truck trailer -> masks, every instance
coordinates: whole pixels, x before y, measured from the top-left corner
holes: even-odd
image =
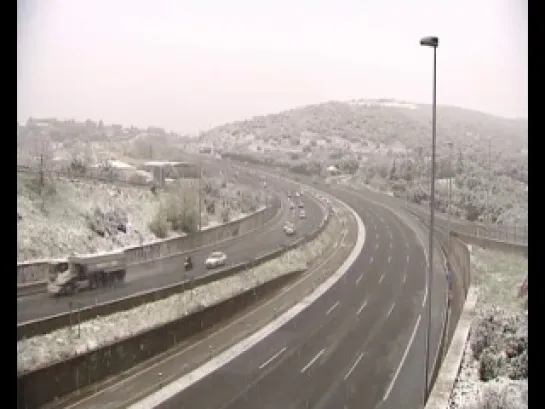
[[[117,282],[123,282],[126,275],[126,259],[123,250],[115,253],[83,255],[74,255],[69,257],[67,262],[57,264],[51,267],[47,287],[48,293],[54,296],[69,295],[82,291],[90,290],[103,287],[109,287],[113,285]]]

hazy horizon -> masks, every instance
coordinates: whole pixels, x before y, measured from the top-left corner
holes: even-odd
[[[527,68],[527,1],[489,0],[473,3],[465,0],[450,4],[420,0],[412,2],[339,0],[335,3],[318,0],[278,1],[265,8],[247,0],[237,0],[228,4],[213,0],[197,2],[159,0],[155,2],[145,1],[33,0],[18,1],[17,112],[18,121],[25,121],[29,116],[102,120],[106,122],[143,127],[158,126],[179,132],[195,132],[228,122],[332,100],[386,98],[430,104],[432,88],[432,50],[419,47],[420,36],[439,35],[438,64],[438,105],[451,105],[515,119],[528,119]]]

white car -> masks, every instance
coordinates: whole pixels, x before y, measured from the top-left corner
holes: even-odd
[[[293,224],[293,223],[288,222],[283,226],[284,232],[285,230],[286,235],[290,236],[294,234],[295,234],[295,227]]]
[[[296,192],[295,195],[296,197],[300,197],[300,192]]]
[[[306,218],[306,214],[304,210],[301,210],[300,213],[300,219],[304,219]]]
[[[218,251],[219,252],[215,252],[211,253],[205,261],[205,265],[208,269],[220,267],[225,265],[227,258],[226,254]]]

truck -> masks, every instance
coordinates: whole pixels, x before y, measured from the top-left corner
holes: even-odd
[[[68,258],[67,262],[60,263],[50,269],[47,287],[48,293],[53,296],[72,295],[82,291],[91,290],[97,288],[113,286],[116,282],[124,282],[126,274],[126,259],[124,251],[112,252],[114,253],[83,255],[73,255]]]

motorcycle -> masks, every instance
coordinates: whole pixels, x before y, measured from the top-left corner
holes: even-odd
[[[190,257],[187,257],[184,262],[184,267],[185,271],[191,270],[193,267],[192,261]]]

